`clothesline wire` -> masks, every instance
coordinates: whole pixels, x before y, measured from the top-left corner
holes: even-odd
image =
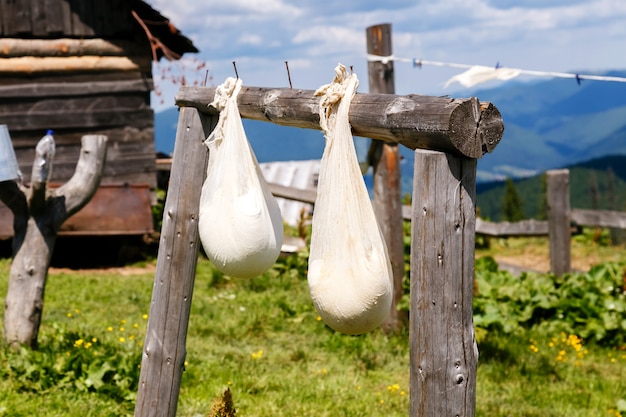
[[[412,58],[407,58],[397,57],[393,55],[389,56],[382,56],[367,54],[368,61],[377,61],[385,63],[391,61],[412,63],[414,67],[419,67],[423,65],[468,69],[476,67],[479,65],[474,65],[454,63],[427,60]],[[581,74],[559,72],[539,71],[531,70],[515,69],[521,74],[527,75],[577,79],[578,80],[586,79],[590,80],[618,82],[626,82],[626,78],[613,76],[605,76]],[[496,64],[495,69],[504,68]]]

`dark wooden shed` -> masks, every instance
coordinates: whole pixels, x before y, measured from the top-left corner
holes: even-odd
[[[60,234],[103,235],[143,234],[152,232],[151,207],[156,180],[154,133],[154,115],[150,103],[150,94],[153,89],[152,62],[164,58],[177,61],[185,53],[198,52],[193,43],[157,11],[142,0],[0,0],[0,124],[7,124],[25,183],[29,182],[36,144],[49,128],[54,131],[56,150],[52,171],[51,185],[64,183],[72,176],[78,158],[82,134],[103,134],[108,136],[108,153],[100,189],[86,207],[64,224]],[[12,237],[12,213],[0,203],[0,240]]]

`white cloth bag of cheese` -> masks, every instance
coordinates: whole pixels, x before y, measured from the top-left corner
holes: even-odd
[[[393,290],[392,268],[384,239],[377,222],[359,164],[348,119],[349,108],[358,86],[357,74],[348,74],[345,67],[339,63],[335,70],[336,74],[332,83],[321,87],[315,93],[320,97],[320,125],[326,138],[325,147],[321,161],[316,200],[313,213],[308,274],[307,278],[312,301],[319,315],[329,327],[346,334],[361,334],[377,328],[390,313]]]
[[[209,160],[207,168],[207,176],[202,188],[199,211],[199,233],[201,242],[207,256],[220,271],[233,277],[252,278],[265,272],[274,264],[280,254],[283,238],[283,226],[281,213],[276,200],[269,190],[252,149],[246,136],[237,103],[237,96],[241,89],[242,80],[229,77],[223,84],[217,87],[213,103],[209,104],[220,111],[217,125],[205,142],[209,150]]]

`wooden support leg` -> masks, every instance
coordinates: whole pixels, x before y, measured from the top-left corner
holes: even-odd
[[[140,379],[135,410],[135,417],[160,416],[175,417],[180,385],[186,353],[186,339],[199,246],[198,227],[198,217],[201,189],[205,178],[208,153],[203,141],[213,129],[218,120],[199,113],[194,107],[182,107],[180,112],[169,186],[165,205],[148,326],[143,350]]]
[[[472,310],[474,271],[476,160],[456,157],[443,153],[416,149],[413,198],[410,292],[410,416],[456,416],[473,417],[475,410],[477,349],[474,337]]]

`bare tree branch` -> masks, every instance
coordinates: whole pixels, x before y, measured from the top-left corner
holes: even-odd
[[[77,165],[74,174],[69,181],[54,191],[54,197],[64,197],[64,204],[67,217],[73,215],[88,203],[97,190],[103,173],[106,158],[107,142],[107,136],[101,135],[86,135],[82,137],[81,151]]]

